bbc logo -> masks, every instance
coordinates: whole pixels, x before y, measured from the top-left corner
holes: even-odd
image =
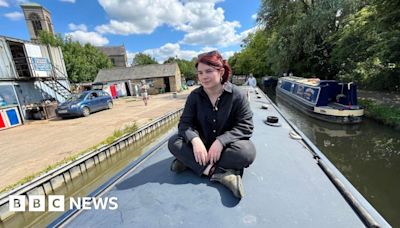
[[[92,210],[90,209],[99,210],[114,210],[118,209],[117,197],[106,197],[102,198],[90,197],[77,197],[76,199],[70,196],[69,201],[69,209],[73,209]],[[46,197],[43,195],[28,195],[28,211],[37,212],[42,212],[46,211]],[[47,195],[47,210],[54,212],[61,211],[65,211],[65,200],[64,195]],[[26,211],[26,196],[16,195],[9,195],[9,211],[22,212]]]
[[[43,212],[47,209],[45,207],[46,205],[46,197],[43,195],[30,195],[28,198],[28,211],[39,212]],[[26,196],[20,195],[11,195],[9,198],[9,210],[11,211],[22,212],[26,210]],[[48,207],[48,211],[64,211],[65,199],[63,195],[49,195],[47,199],[48,199],[48,204],[47,202]]]

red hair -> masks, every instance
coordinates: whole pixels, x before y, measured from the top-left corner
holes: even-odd
[[[218,69],[222,69],[222,67],[225,71],[223,76],[222,77],[221,84],[223,84],[229,80],[231,69],[227,61],[222,58],[221,54],[217,51],[210,51],[212,52],[208,52],[200,54],[195,65],[197,69],[199,63],[202,63],[207,65]]]

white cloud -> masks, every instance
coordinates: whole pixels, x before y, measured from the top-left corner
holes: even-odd
[[[7,1],[5,0],[0,0],[0,7],[9,7],[9,5]]]
[[[195,57],[202,53],[217,50],[217,48],[209,46],[207,46],[203,48],[199,51],[189,50],[182,50],[180,46],[180,44],[176,43],[175,44],[171,43],[168,43],[158,48],[143,50],[145,51],[141,52],[147,54],[156,59],[157,62],[162,63],[170,57],[176,57],[180,59],[191,60]],[[233,50],[227,52],[221,53],[223,57],[227,59],[228,58],[234,54]],[[132,60],[137,53],[133,53],[128,51],[128,61],[129,65],[132,61]]]
[[[218,26],[206,29],[200,30],[194,30],[186,34],[185,35],[181,43],[187,44],[196,45],[216,45],[224,47],[240,43],[240,35],[237,34],[235,29],[241,25],[237,22],[225,22]]]
[[[122,34],[124,35],[133,34],[150,33],[156,29],[159,26],[166,24],[173,26],[179,24],[182,20],[184,22],[185,10],[182,4],[177,0],[156,0],[150,1],[146,0],[126,1],[104,0],[99,0],[99,2],[111,19],[109,24],[99,26],[95,29],[99,32],[104,33]]]
[[[59,0],[62,2],[74,3],[77,1],[75,0]]]
[[[69,33],[64,34],[67,36],[69,36],[73,39],[72,40],[80,42],[82,44],[89,43],[95,46],[103,46],[109,43],[109,40],[101,35],[95,32],[89,32],[77,30]]]
[[[85,31],[86,33],[87,29],[87,26],[84,24],[80,24],[78,25],[73,23],[69,23],[71,24],[68,24],[69,29],[73,31],[79,30],[80,31]]]
[[[151,26],[147,27],[143,26],[144,27],[136,26],[136,25],[129,22],[122,22],[114,20],[111,20],[109,24],[105,25],[98,26],[94,29],[98,32],[103,34],[106,33],[122,35],[137,34],[149,34],[155,29]]]
[[[11,20],[15,21],[23,19],[24,17],[23,13],[17,11],[13,12],[4,14],[4,16]]]
[[[150,1],[146,0],[126,1],[104,0],[99,0],[100,4],[111,19],[109,23],[97,26],[95,29],[98,33],[105,34],[107,33],[119,35],[142,34],[150,34],[157,28],[163,25],[169,26],[175,29],[186,33],[183,39],[180,43],[194,45],[214,45],[223,47],[237,44],[241,42],[241,35],[237,33],[236,29],[240,27],[239,21],[225,21],[224,10],[218,6],[216,9],[216,3],[223,0],[154,0]]]
[[[258,19],[257,18],[257,12],[256,14],[254,14],[250,17],[254,20]]]
[[[228,59],[232,56],[233,56],[235,52],[233,51],[229,51],[221,53],[224,59]]]
[[[238,39],[241,41],[247,37],[250,33],[255,33],[259,28],[260,27],[257,26],[253,27],[240,33]]]

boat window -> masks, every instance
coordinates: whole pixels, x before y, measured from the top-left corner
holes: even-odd
[[[318,88],[314,88],[306,87],[304,89],[303,98],[311,102],[316,103],[318,94]]]
[[[283,82],[281,88],[285,90],[290,92],[292,87],[292,83],[290,82]]]
[[[297,90],[294,90],[298,96],[303,97],[304,87],[305,86],[299,85],[298,84]]]

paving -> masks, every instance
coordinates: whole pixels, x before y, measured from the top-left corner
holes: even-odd
[[[57,119],[34,121],[30,121],[23,125],[10,129],[0,131],[0,190],[9,185],[13,184],[26,177],[44,170],[49,166],[100,143],[102,141],[113,134],[115,130],[121,129],[128,125],[135,123],[139,127],[156,118],[164,115],[169,112],[177,110],[183,107],[187,96],[194,87],[188,87],[190,89],[177,94],[176,98],[170,93],[151,96],[147,107],[140,98],[132,97],[127,97],[114,100],[114,105],[113,109],[92,113],[89,117],[85,117],[68,119]]]

